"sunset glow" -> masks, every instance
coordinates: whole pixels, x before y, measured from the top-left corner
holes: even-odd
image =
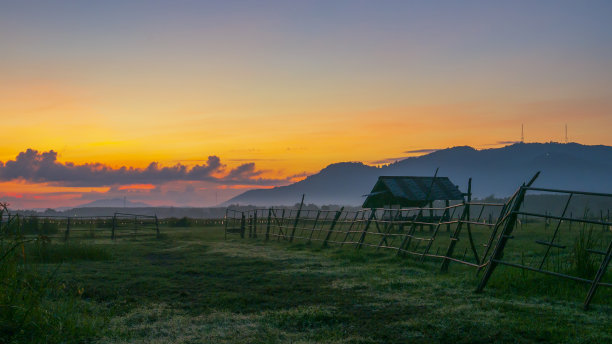
[[[448,2],[446,6],[402,1],[376,2],[217,2],[123,2],[38,1],[5,3],[0,11],[0,43],[3,51],[0,66],[0,162],[0,198],[17,207],[68,207],[101,198],[124,197],[157,205],[211,206],[251,188],[270,188],[298,181],[336,161],[360,161],[374,166],[437,149],[461,145],[492,149],[520,139],[522,123],[526,142],[564,141],[565,124],[569,126],[569,140],[587,144],[612,144],[612,46],[610,42],[612,6],[607,2],[538,2],[525,7],[508,1],[504,6],[489,2]],[[29,149],[37,152],[37,165],[45,152],[57,152],[53,165],[73,171],[74,176],[32,175],[8,164]],[[121,169],[137,171],[121,180]],[[31,161],[18,166],[31,171]]]

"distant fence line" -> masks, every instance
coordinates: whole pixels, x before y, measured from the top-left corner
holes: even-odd
[[[76,216],[54,215],[30,215],[10,212],[3,207],[0,211],[0,228],[13,234],[22,234],[27,235],[38,234],[50,237],[61,237],[67,240],[75,234],[79,234],[88,238],[107,235],[113,239],[119,235],[124,236],[148,235],[153,232],[146,230],[153,230],[156,236],[160,236],[160,226],[173,227],[212,226],[221,226],[225,221],[221,218],[204,219],[196,218],[159,218],[155,215],[147,215],[117,212],[112,215],[102,216]]]
[[[60,237],[66,241],[71,237],[75,235],[89,238],[99,236],[106,232],[109,237],[114,240],[119,236],[123,237],[127,236],[146,235],[153,233],[159,238],[160,233],[159,226],[160,222],[156,216],[142,215],[117,212],[111,216],[82,217],[74,216],[31,216],[16,214],[12,214],[5,209],[0,214],[0,227],[5,232],[2,234],[23,235],[43,235],[49,237]]]
[[[588,208],[581,218],[569,217],[566,212],[571,201],[576,195],[611,198],[612,194],[537,188],[531,186],[537,175],[530,182],[521,186],[506,203],[464,202],[453,206],[400,209],[364,209],[353,211],[310,210],[269,208],[242,211],[226,209],[225,238],[229,235],[260,239],[292,242],[319,243],[325,247],[332,245],[352,246],[357,250],[364,248],[393,251],[400,256],[412,256],[422,262],[428,259],[441,261],[440,271],[448,271],[451,262],[462,264],[473,268],[479,273],[485,270],[475,291],[482,292],[498,265],[527,270],[590,284],[590,288],[585,298],[584,309],[588,308],[598,287],[611,287],[612,283],[602,281],[612,255],[612,221],[600,214],[588,214]],[[527,192],[563,194],[568,196],[564,209],[553,212],[529,212],[522,207]],[[586,276],[559,262],[574,258],[577,240],[582,240],[587,230],[594,235],[588,247],[583,247],[588,261],[595,265],[594,275]],[[486,213],[499,215],[482,217]]]

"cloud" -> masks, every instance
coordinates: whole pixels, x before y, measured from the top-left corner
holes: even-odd
[[[374,165],[385,164],[395,163],[394,162],[403,160],[409,158],[413,157],[412,155],[417,154],[425,154],[434,152],[439,150],[441,149],[419,149],[415,150],[411,150],[405,151],[402,153],[407,154],[412,154],[409,156],[396,157],[381,159],[382,160],[371,161],[367,163]]]
[[[425,149],[411,150],[405,151],[402,153],[410,154],[427,153],[431,153],[441,149],[437,148],[435,149]]]
[[[152,162],[145,168],[124,167],[114,168],[101,163],[93,163],[77,164],[69,162],[63,163],[57,161],[57,152],[51,150],[47,152],[40,152],[32,149],[28,149],[24,152],[19,153],[15,159],[0,163],[0,181],[6,181],[21,180],[38,183],[49,183],[53,185],[72,186],[104,186],[134,184],[150,184],[157,185],[175,181],[204,181],[222,184],[280,185],[288,183],[288,179],[276,179],[254,178],[261,175],[264,171],[257,170],[253,162],[241,164],[224,175],[225,167],[219,157],[213,155],[208,157],[205,163],[195,165],[191,167],[178,163],[169,167],[162,167],[156,162]]]
[[[522,142],[520,141],[498,141],[494,143],[484,144],[480,145],[484,147],[487,146],[498,146],[503,145],[503,146],[515,144]]]
[[[395,158],[388,158],[380,160],[372,161],[368,163],[374,165],[387,164],[394,163],[394,162],[403,160],[408,158],[410,157],[397,157]]]

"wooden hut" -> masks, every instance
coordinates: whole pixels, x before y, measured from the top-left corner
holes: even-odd
[[[462,201],[467,194],[461,192],[458,187],[451,182],[448,177],[427,177],[405,176],[380,176],[370,193],[366,195],[367,197],[362,206],[364,208],[382,208],[386,206],[399,206],[403,208],[418,207],[423,207],[438,200],[443,200],[447,202],[455,200]]]

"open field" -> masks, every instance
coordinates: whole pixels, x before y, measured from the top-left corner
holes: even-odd
[[[612,302],[607,288],[600,289],[589,312],[581,309],[584,287],[573,282],[516,270],[497,271],[483,295],[473,293],[477,280],[473,269],[453,264],[448,274],[439,273],[439,262],[424,262],[368,249],[357,251],[352,247],[322,249],[319,245],[245,239],[233,236],[224,241],[222,227],[162,228],[162,237],[149,236],[125,238],[113,242],[107,238],[73,240],[66,244],[57,239],[46,245],[47,257],[35,253],[34,247],[29,248],[32,264],[43,275],[52,275],[54,291],[45,294],[43,305],[58,318],[58,326],[69,326],[46,338],[39,332],[36,338],[29,338],[27,333],[14,335],[13,339],[22,342],[88,342],[193,343],[206,342],[247,343],[302,342],[359,343],[420,342],[567,342],[611,342]]]

